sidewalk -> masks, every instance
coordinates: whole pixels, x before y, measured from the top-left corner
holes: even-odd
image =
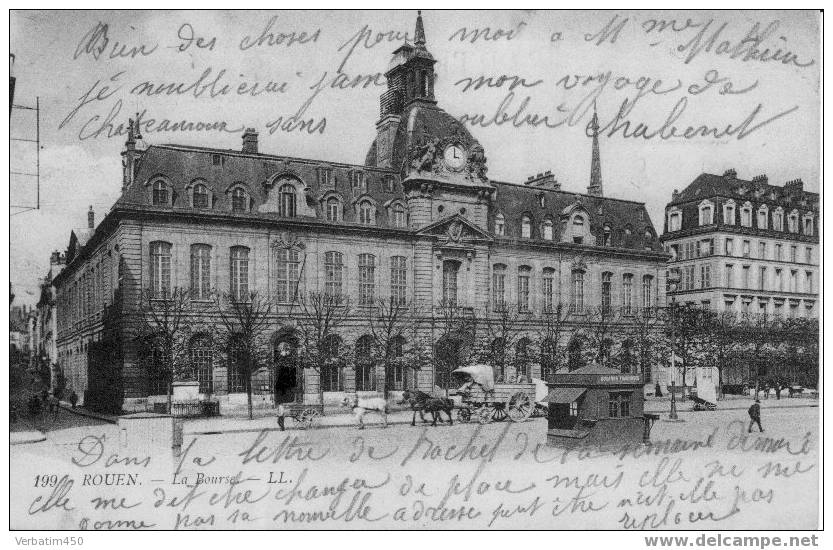
[[[206,435],[224,433],[249,432],[265,430],[272,431],[280,431],[275,414],[250,419],[246,416],[225,416],[206,418],[186,419],[183,432],[187,435]],[[358,427],[357,421],[351,413],[335,412],[328,413],[325,410],[325,415],[321,417],[316,425],[316,429],[338,427]],[[410,424],[414,413],[409,410],[391,411],[387,416],[388,425],[395,425]],[[374,429],[382,426],[381,416],[374,413],[368,413],[363,418],[366,428]],[[289,417],[285,418],[285,427],[288,431],[300,429],[300,424]],[[432,417],[429,413],[425,419],[431,421]],[[443,414],[443,420],[447,424],[447,417]],[[416,423],[421,424],[418,414]]]
[[[785,398],[780,399],[770,398],[760,399],[761,409],[772,408],[786,408],[819,407],[820,399],[808,398]],[[747,410],[754,401],[753,397],[741,396],[729,396],[716,402],[717,410]],[[644,408],[645,412],[661,413],[670,411],[670,397],[654,398],[646,398]],[[693,401],[687,398],[684,402],[679,397],[675,400],[678,413],[691,412]]]

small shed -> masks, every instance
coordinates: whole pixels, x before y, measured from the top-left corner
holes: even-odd
[[[548,404],[548,426],[547,441],[548,445],[571,447],[581,445],[609,447],[630,443],[644,442],[651,419],[644,416],[644,397],[642,375],[623,373],[618,370],[592,364],[570,372],[557,373],[547,385],[550,391],[544,401]]]

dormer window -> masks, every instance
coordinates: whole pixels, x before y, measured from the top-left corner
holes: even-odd
[[[248,212],[248,196],[245,190],[241,187],[236,187],[232,192],[231,200],[232,202],[232,212]]]
[[[798,212],[794,211],[789,214],[788,219],[788,229],[790,233],[798,233]]]
[[[397,203],[393,208],[393,223],[394,227],[402,228],[406,227],[406,215],[404,205]]]
[[[340,217],[341,206],[340,201],[335,197],[329,197],[326,202],[326,219],[329,221],[336,222],[340,220],[341,216]]]
[[[495,227],[494,231],[497,236],[505,236],[505,219],[502,214],[498,213],[495,218]]]
[[[706,225],[710,225],[714,223],[713,218],[713,207],[712,203],[708,202],[702,202],[699,207],[699,225],[702,226]]]
[[[678,231],[681,229],[682,213],[679,211],[673,211],[668,214],[668,223],[669,231]]]
[[[207,187],[202,183],[194,185],[192,199],[193,208],[202,209],[206,209],[210,207],[210,194]]]
[[[224,164],[224,158],[222,155],[218,154],[212,154],[212,165],[215,166],[223,166]]]
[[[548,219],[543,222],[542,228],[542,235],[545,240],[553,240],[553,224],[552,220]]]
[[[158,206],[165,206],[170,205],[170,193],[168,185],[164,180],[157,180],[153,183],[152,194],[152,204]]]
[[[735,225],[735,205],[734,201],[730,200],[724,204],[723,209],[723,223],[726,225]]]
[[[392,176],[386,176],[383,180],[383,185],[386,192],[390,193],[394,192],[395,186],[395,178]]]
[[[290,183],[286,183],[279,188],[280,215],[284,217],[296,217],[296,191],[294,186]]]
[[[768,229],[768,209],[766,205],[763,205],[759,207],[757,214],[757,225],[759,229]]]
[[[612,229],[609,224],[605,224],[603,228],[603,245],[608,247],[612,246]]]
[[[318,167],[318,183],[320,187],[331,187],[333,182],[332,173],[332,169],[324,167]]]
[[[752,205],[748,202],[742,206],[741,211],[741,227],[752,227]]]
[[[539,206],[543,208],[546,206],[546,199],[544,194],[543,193],[538,196],[538,198]]]
[[[363,171],[355,170],[350,173],[351,188],[356,195],[362,192],[366,191],[366,175]]]
[[[521,238],[531,238],[531,218],[527,215],[523,215],[521,222]]]
[[[803,230],[804,235],[811,236],[814,234],[814,226],[813,219],[811,215],[807,215],[804,219],[804,232]]]
[[[783,209],[779,207],[773,214],[772,221],[773,229],[777,231],[783,231]]]
[[[359,220],[361,224],[366,225],[375,225],[375,209],[373,205],[370,201],[362,201],[359,206]]]

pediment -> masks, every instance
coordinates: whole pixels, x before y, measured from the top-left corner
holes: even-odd
[[[482,229],[460,214],[456,214],[437,221],[424,227],[416,233],[420,235],[427,235],[448,240],[452,242],[491,241],[492,237]]]

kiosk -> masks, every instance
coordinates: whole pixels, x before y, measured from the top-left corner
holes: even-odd
[[[569,447],[588,445],[599,447],[614,447],[626,444],[640,444],[648,439],[651,425],[657,416],[644,414],[644,397],[642,376],[638,374],[626,374],[615,369],[594,365],[589,365],[571,372],[557,373],[547,384],[550,390],[545,400],[549,407],[547,445]]]

